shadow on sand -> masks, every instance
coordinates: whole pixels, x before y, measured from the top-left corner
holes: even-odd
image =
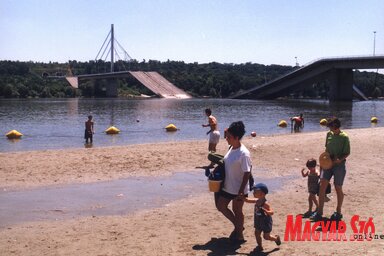
[[[261,256],[268,255],[271,253],[279,250],[279,248],[276,248],[270,251],[266,251],[260,252],[256,251],[252,251],[249,253],[240,253],[236,252],[240,247],[241,249],[241,243],[234,242],[227,238],[221,237],[223,238],[213,238],[205,244],[201,245],[195,245],[191,248],[194,250],[198,250],[211,251],[206,253],[209,256],[213,256],[234,255],[240,255],[257,256]]]

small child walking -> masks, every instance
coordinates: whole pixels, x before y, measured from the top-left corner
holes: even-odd
[[[307,169],[306,171],[304,167],[301,171],[302,176],[304,177],[308,177],[308,194],[309,192],[308,201],[309,204],[308,211],[303,214],[303,217],[308,218],[315,212],[316,212],[318,205],[318,201],[316,196],[319,190],[319,179],[320,175],[316,169],[316,167],[317,163],[315,159],[312,158],[308,160],[306,164]],[[312,211],[313,205],[313,203],[316,207],[316,208],[314,212]]]
[[[273,221],[271,216],[274,213],[269,203],[267,203],[266,194],[268,194],[268,189],[266,185],[262,183],[259,183],[253,186],[253,192],[254,198],[249,198],[245,197],[244,201],[248,203],[255,203],[254,214],[254,220],[255,234],[257,245],[254,251],[263,251],[261,234],[263,231],[263,238],[266,240],[274,241],[277,245],[281,245],[281,240],[278,235],[274,236],[271,235]]]

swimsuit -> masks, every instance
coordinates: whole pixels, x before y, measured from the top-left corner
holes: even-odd
[[[255,205],[254,214],[254,225],[255,229],[262,231],[265,233],[270,233],[272,230],[272,225],[273,223],[272,218],[271,216],[266,214],[262,208],[267,200],[265,198],[263,199],[258,199]]]

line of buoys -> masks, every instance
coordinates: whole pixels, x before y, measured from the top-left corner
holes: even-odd
[[[7,133],[6,132],[6,137],[9,139],[17,139],[22,138],[20,137],[24,135],[16,130],[12,130],[10,131]]]
[[[165,127],[165,128],[167,132],[170,132],[177,131],[177,127],[173,124],[170,124]]]
[[[112,126],[107,129],[105,131],[106,134],[117,134],[121,131],[119,129],[113,126]]]
[[[372,122],[370,123],[377,123],[378,122],[378,118],[374,116],[373,116],[370,121]]]
[[[326,126],[328,122],[327,121],[327,120],[323,118],[324,119],[321,119],[319,123],[320,123],[320,125]]]
[[[280,122],[278,124],[279,127],[284,127],[282,128],[287,127],[287,122],[284,120],[280,120]]]
[[[10,130],[5,136],[9,139],[15,139],[22,138],[20,137],[24,135],[16,130]],[[107,134],[116,134],[120,133],[120,130],[114,126],[111,126],[105,130],[106,135]],[[171,132],[179,130],[178,129],[174,124],[170,124],[165,127],[165,128],[167,132]],[[283,128],[287,127],[287,122],[284,120],[280,120],[278,124],[278,126]],[[325,119],[321,119],[319,123],[320,123],[320,125],[326,126],[327,124],[327,120]],[[378,122],[378,118],[374,116],[374,117],[371,118],[371,123],[376,123]],[[256,132],[252,131],[251,134],[252,137],[256,137]]]

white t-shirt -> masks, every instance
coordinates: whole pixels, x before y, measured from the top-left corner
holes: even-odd
[[[225,167],[225,178],[223,190],[228,193],[235,195],[237,195],[240,187],[243,180],[244,173],[251,171],[252,163],[251,164],[250,154],[249,150],[242,144],[241,144],[240,148],[235,149],[231,148],[224,157]],[[249,187],[248,182],[244,189],[244,194],[247,194],[249,191]]]

